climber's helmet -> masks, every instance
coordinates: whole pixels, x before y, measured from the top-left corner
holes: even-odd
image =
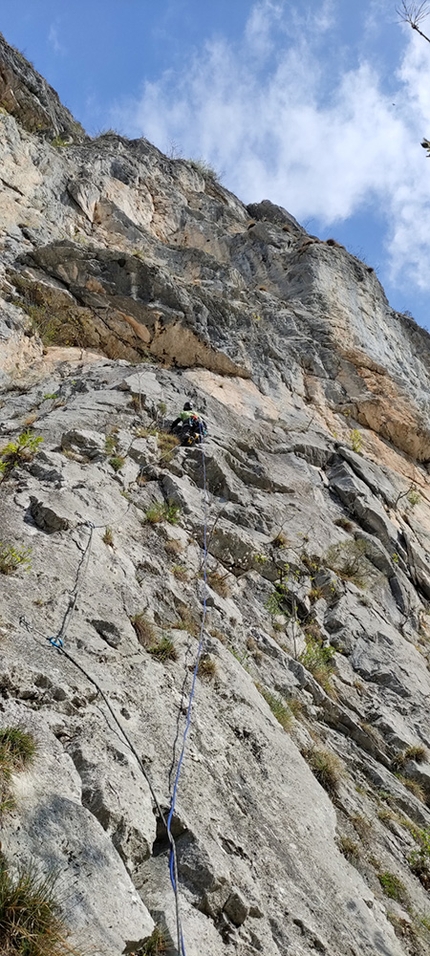
[[[184,403],[183,410],[186,411],[191,411],[192,409],[192,404],[188,401]]]

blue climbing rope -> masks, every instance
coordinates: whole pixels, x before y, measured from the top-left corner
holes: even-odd
[[[199,665],[204,645],[204,634],[207,611],[207,569],[208,549],[207,544],[208,510],[205,454],[202,443],[205,436],[201,423],[199,422],[200,441],[202,456],[203,490],[204,496],[203,543],[203,592],[202,613],[197,652],[195,662],[183,736],[172,792],[169,812],[167,820],[158,800],[149,777],[137,752],[128,736],[121,725],[108,699],[97,682],[64,648],[64,640],[73,615],[80,590],[83,574],[88,565],[94,529],[104,527],[104,525],[96,525],[91,522],[85,522],[85,526],[89,528],[89,536],[76,572],[75,583],[58,633],[48,638],[49,643],[68,659],[95,687],[102,698],[128,746],[133,754],[148,785],[160,818],[165,825],[170,846],[169,869],[170,878],[175,897],[178,950],[179,956],[186,956],[185,943],[180,915],[178,881],[178,869],[176,843],[171,831],[172,820],[175,812],[178,790],[192,718],[192,713]]]
[[[185,727],[183,732],[182,745],[179,757],[173,786],[169,812],[167,820],[167,834],[171,847],[169,865],[170,878],[176,901],[177,924],[178,934],[178,947],[180,956],[186,956],[186,952],[179,911],[178,892],[178,875],[176,846],[171,830],[171,825],[175,810],[181,773],[185,755],[187,740],[191,725],[198,670],[204,644],[204,633],[207,610],[207,561],[208,557],[207,538],[208,514],[206,479],[206,466],[203,445],[203,430],[199,421],[200,441],[202,456],[203,485],[204,503],[203,540],[203,606],[198,645],[186,717]]]

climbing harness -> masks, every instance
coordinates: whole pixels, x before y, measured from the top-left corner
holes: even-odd
[[[88,540],[82,554],[76,573],[75,581],[61,625],[57,634],[48,638],[49,643],[78,669],[95,688],[100,695],[120,732],[122,738],[135,758],[142,774],[149,788],[159,818],[165,827],[170,847],[169,864],[169,875],[174,894],[178,952],[179,956],[187,956],[180,913],[178,881],[178,865],[176,843],[172,833],[171,826],[176,807],[178,790],[192,718],[192,713],[199,665],[204,645],[205,624],[207,612],[207,571],[208,543],[207,539],[208,509],[206,478],[206,464],[202,442],[206,432],[199,420],[199,439],[202,449],[202,462],[204,509],[203,534],[203,594],[202,615],[197,652],[194,667],[181,747],[171,794],[169,812],[166,818],[146,769],[133,744],[117,717],[106,695],[96,680],[88,672],[64,647],[64,642],[75,608],[80,591],[84,574],[88,566],[94,529],[106,527],[88,521],[83,524],[89,529]],[[169,775],[169,785],[173,774],[179,737],[179,720],[182,709],[188,675],[188,665],[182,686],[181,703],[178,716],[177,731],[173,746],[172,760]],[[186,661],[190,648],[188,644],[186,654]]]

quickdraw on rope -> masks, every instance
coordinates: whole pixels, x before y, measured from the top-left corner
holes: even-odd
[[[199,421],[200,440],[202,455],[203,487],[204,499],[203,542],[203,606],[198,645],[194,668],[184,731],[182,741],[182,745],[179,757],[171,797],[170,807],[167,822],[167,833],[171,848],[169,864],[170,878],[176,901],[176,918],[178,933],[178,948],[180,956],[186,956],[185,944],[181,924],[179,908],[177,854],[173,850],[175,843],[171,831],[172,820],[174,815],[181,772],[184,759],[188,735],[191,726],[192,714],[199,665],[204,645],[204,632],[207,609],[207,530],[208,518],[205,457],[202,443],[204,435],[202,427]]]

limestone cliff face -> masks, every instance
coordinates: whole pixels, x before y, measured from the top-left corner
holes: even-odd
[[[30,64],[0,41],[0,561],[1,605],[1,726],[21,725],[33,733],[39,749],[33,767],[14,780],[16,807],[2,817],[2,849],[7,858],[58,871],[72,944],[103,956],[144,951],[155,922],[164,927],[172,954],[176,944],[175,912],[162,819],[169,802],[191,682],[205,595],[204,652],[174,821],[178,857],[180,906],[187,956],[287,956],[424,956],[429,950],[430,823],[429,702],[430,501],[429,336],[408,318],[391,310],[373,270],[334,243],[309,236],[289,213],[267,201],[246,207],[199,164],[167,158],[145,140],[129,141],[112,133],[89,140]],[[190,397],[210,425],[203,449],[168,448],[168,424]],[[202,581],[204,528],[208,547],[207,585]],[[67,656],[48,642],[61,635]]]

